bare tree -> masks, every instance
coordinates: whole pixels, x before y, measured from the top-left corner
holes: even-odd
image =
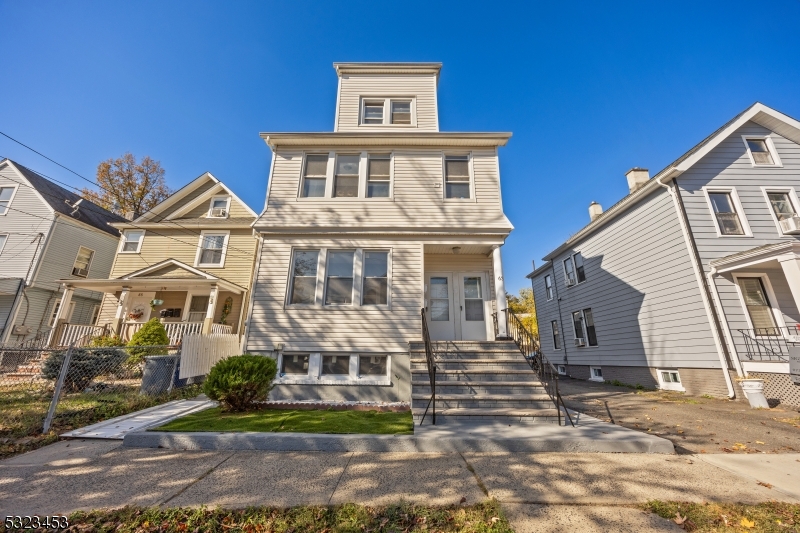
[[[85,187],[82,191],[82,196],[108,210],[124,216],[132,213],[141,214],[151,209],[169,196],[173,192],[167,187],[164,177],[165,172],[159,162],[145,155],[139,163],[134,156],[129,152],[116,159],[109,159],[100,163],[97,169],[97,181],[100,186],[99,192]]]

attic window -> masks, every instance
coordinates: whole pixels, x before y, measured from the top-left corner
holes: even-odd
[[[755,138],[743,137],[751,161],[754,166],[780,166],[781,164],[770,138],[768,137],[759,137]]]
[[[87,277],[94,253],[94,251],[81,246],[75,259],[72,271],[72,275],[85,278]]]
[[[10,205],[16,191],[16,186],[10,187],[0,187],[0,215],[4,215],[7,214],[9,206]]]
[[[363,124],[383,124],[384,104],[384,100],[377,100],[373,101],[364,101]]]
[[[210,218],[227,218],[229,215],[230,197],[226,196],[219,197],[213,197],[210,203],[209,211],[207,216]]]
[[[411,125],[411,101],[391,101],[391,124],[400,124]]]

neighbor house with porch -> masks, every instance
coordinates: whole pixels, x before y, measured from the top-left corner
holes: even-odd
[[[800,386],[791,383],[788,354],[800,339],[800,204],[797,193],[800,183],[800,121],[756,102],[650,179],[646,169],[634,168],[627,173],[629,194],[605,212],[593,201],[589,208],[590,222],[544,258],[546,262],[529,275],[533,285],[542,350],[563,374],[582,379],[608,380],[691,393],[733,397],[742,395],[735,378],[764,378],[766,398],[800,406]]]
[[[151,318],[159,318],[164,325],[172,344],[179,344],[184,334],[241,333],[250,293],[257,239],[251,228],[257,215],[223,183],[209,173],[205,173],[176,192],[144,214],[134,216],[130,222],[116,222],[111,225],[122,234],[116,244],[112,273],[105,279],[80,280],[60,279],[64,286],[63,308],[75,292],[86,289],[103,293],[102,305],[90,331],[77,325],[67,327],[64,334],[70,339],[84,338],[88,335],[116,334],[126,341]]]
[[[496,336],[505,337],[505,321],[501,319],[496,333],[492,316],[506,308],[501,248],[513,227],[503,212],[498,151],[511,138],[511,133],[449,132],[439,130],[437,91],[441,63],[335,63],[338,87],[332,132],[260,133],[273,154],[265,207],[253,226],[261,240],[246,338],[247,352],[268,354],[278,359],[279,374],[272,398],[410,401],[412,372],[424,373],[424,363],[413,367],[421,352],[410,343],[422,340],[422,309],[432,341],[457,351],[469,342],[471,353],[493,348]],[[521,354],[511,343],[513,362],[532,373]]]

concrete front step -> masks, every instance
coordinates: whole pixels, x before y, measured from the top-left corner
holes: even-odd
[[[551,408],[533,409],[463,409],[453,408],[440,410],[437,408],[436,415],[437,423],[451,421],[487,421],[491,420],[512,423],[549,423],[558,422],[558,411],[552,406]],[[411,411],[415,422],[419,423],[425,412],[425,408],[415,408]],[[432,423],[432,410],[428,409],[424,424]]]
[[[505,394],[440,394],[437,390],[436,401],[437,409],[450,408],[476,409],[499,408],[537,409],[554,407],[552,402],[547,394],[529,394],[525,395]],[[430,394],[412,393],[412,408],[426,408],[430,399]]]
[[[496,395],[500,394],[505,395],[529,395],[546,394],[546,390],[540,385],[531,385],[530,383],[518,382],[480,381],[481,382],[455,381],[444,382],[436,381],[437,396],[441,394],[449,394]],[[421,395],[430,395],[430,382],[412,382],[412,389],[413,393]]]
[[[458,381],[462,382],[483,381],[502,381],[517,382],[531,384],[539,384],[538,376],[529,369],[525,370],[507,370],[465,369],[443,370],[439,369],[436,373],[436,378],[437,382],[447,382]],[[427,369],[412,369],[412,383],[417,381],[421,382],[428,380],[428,373]]]
[[[452,370],[457,371],[517,371],[532,372],[530,365],[523,359],[495,359],[497,360],[486,359],[464,360],[459,361],[451,360],[441,360],[434,362],[437,368],[437,372]],[[427,363],[423,360],[411,360],[411,371],[427,371]]]

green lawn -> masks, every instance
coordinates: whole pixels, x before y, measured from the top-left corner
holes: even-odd
[[[179,418],[153,430],[158,431],[173,431],[248,432],[276,432],[386,434],[413,434],[413,422],[411,412],[344,411],[324,410],[290,410],[268,409],[245,412],[225,412],[218,408],[212,408]]]

